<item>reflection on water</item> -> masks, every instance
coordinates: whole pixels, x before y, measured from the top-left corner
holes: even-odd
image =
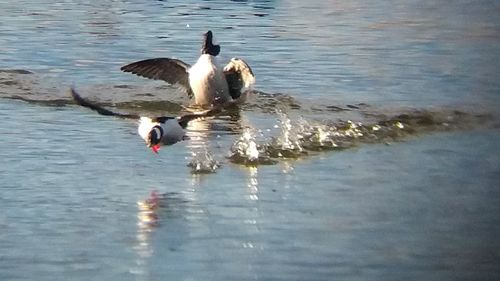
[[[259,189],[258,172],[258,168],[254,166],[247,167],[248,171],[248,181],[247,185],[248,191],[248,196],[249,200],[255,201],[259,200]]]
[[[185,193],[170,192],[160,193],[154,189],[147,198],[142,200],[137,201],[137,226],[136,239],[134,249],[136,253],[135,266],[130,270],[132,274],[140,276],[140,280],[152,280],[150,269],[151,259],[155,259],[159,254],[156,250],[152,236],[158,231],[176,232],[180,229],[169,229],[168,227],[170,220],[183,219],[189,219],[194,215],[202,213],[196,206],[190,203],[194,200],[192,191]],[[169,250],[171,250],[179,245],[169,245]]]
[[[152,191],[150,195],[147,199],[138,201],[137,204],[137,224],[136,245],[134,248],[137,254],[136,264],[137,268],[133,270],[133,274],[139,274],[143,275],[146,273],[144,268],[147,264],[147,260],[153,255],[154,249],[151,245],[150,238],[151,234],[159,223],[159,214],[158,214],[161,202],[160,201],[160,196],[157,191]]]
[[[191,169],[191,174],[196,174],[215,173],[220,166],[220,163],[215,158],[210,151],[210,141],[213,127],[208,119],[196,119],[188,123],[186,136],[187,135],[189,139],[187,147],[191,153],[191,159],[188,164]]]
[[[138,224],[139,228],[144,229],[150,230],[150,229],[158,224],[158,216],[157,211],[160,206],[160,196],[157,191],[152,191],[149,198],[145,200],[137,201],[138,213]]]
[[[283,161],[281,164],[283,174],[289,174],[293,173],[294,169],[293,162],[289,161]]]

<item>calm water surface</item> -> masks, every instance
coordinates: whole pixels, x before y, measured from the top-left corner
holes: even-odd
[[[500,149],[497,110],[500,105],[500,17],[500,5],[495,1],[458,2],[434,1],[375,2],[349,1],[178,1],[40,2],[21,1],[0,3],[0,208],[0,280],[485,280],[500,280]],[[135,123],[103,116],[69,104],[68,87],[74,83],[83,95],[117,109],[175,115],[187,101],[175,88],[118,71],[121,65],[140,59],[156,57],[178,57],[192,64],[198,56],[201,34],[211,28],[222,47],[221,64],[237,55],[247,60],[257,76],[257,90],[270,95],[257,95],[236,116],[194,123],[190,129],[191,140],[161,150],[160,155],[151,154],[137,135]],[[249,126],[259,141],[281,134],[285,118],[292,120],[290,132],[300,132],[298,124],[344,120],[379,122],[395,114],[426,110],[434,117],[453,114],[466,117],[440,122],[438,126],[391,141],[350,141],[349,149],[311,152],[296,159],[274,158],[276,164],[251,167],[230,162],[231,147]],[[187,164],[202,150],[221,165],[213,174],[193,174]],[[356,105],[360,110],[331,110]],[[274,113],[276,104],[288,115]]]

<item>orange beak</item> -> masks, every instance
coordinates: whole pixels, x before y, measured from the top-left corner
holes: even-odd
[[[158,152],[160,149],[160,144],[155,144],[157,145],[153,145],[151,148],[154,153],[158,154]]]

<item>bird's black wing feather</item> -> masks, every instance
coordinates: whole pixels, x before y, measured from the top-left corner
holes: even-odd
[[[168,120],[172,119],[176,119],[178,117],[168,116],[159,116],[161,117],[156,117],[152,118],[152,122],[164,123]]]
[[[147,78],[157,80],[163,80],[170,84],[177,84],[183,87],[191,98],[192,94],[189,82],[189,77],[188,70],[191,66],[180,60],[171,58],[155,58],[151,59],[148,59],[135,62],[129,64],[121,67],[121,71],[128,72]]]
[[[71,91],[71,95],[76,103],[81,106],[86,107],[95,111],[102,115],[110,116],[114,116],[123,118],[134,119],[138,119],[141,117],[140,116],[132,114],[125,114],[113,112],[98,105],[90,102],[81,97],[74,89],[75,88],[71,88],[70,93]]]
[[[164,123],[168,120],[173,119],[177,119],[180,126],[185,129],[190,121],[201,118],[213,116],[221,112],[221,108],[214,108],[212,109],[194,113],[186,114],[179,117],[165,116],[156,117],[152,118],[152,121],[155,122]]]

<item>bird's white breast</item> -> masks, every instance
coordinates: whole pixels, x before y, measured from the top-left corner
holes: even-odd
[[[229,93],[227,84],[222,68],[218,67],[214,57],[208,54],[202,54],[197,61],[189,70],[189,83],[194,95],[195,104],[202,105],[208,105],[217,102],[225,102],[229,100]]]
[[[160,124],[156,122],[152,122],[151,118],[145,117],[141,117],[138,129],[138,133],[146,142],[147,140],[147,138],[151,130],[154,126]]]

